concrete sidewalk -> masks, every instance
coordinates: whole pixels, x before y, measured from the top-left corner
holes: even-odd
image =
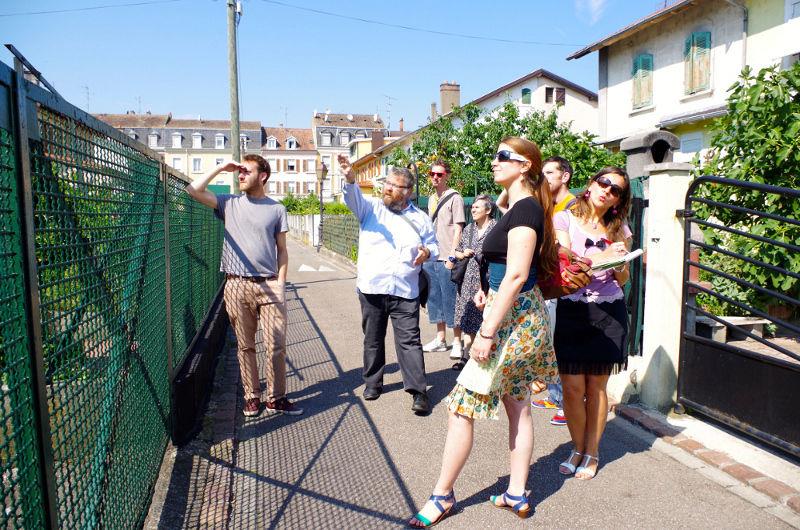
[[[245,421],[241,413],[242,399],[233,337],[220,360],[204,429],[195,441],[182,449],[169,448],[145,528],[381,528],[402,526],[428,496],[437,476],[446,428],[446,415],[442,401],[454,384],[456,374],[446,353],[425,354],[433,413],[425,418],[411,414],[411,398],[403,390],[390,336],[387,340],[388,368],[382,398],[368,403],[361,398],[362,338],[354,272],[292,240],[290,247],[289,325],[288,340],[290,398],[306,410],[300,418],[265,413]],[[438,528],[514,528],[518,527],[599,528],[789,528],[800,520],[737,490],[735,485],[705,470],[704,462],[687,454],[672,453],[651,434],[612,414],[600,448],[601,467],[595,480],[584,482],[558,474],[557,466],[570,452],[568,429],[550,426],[548,412],[534,410],[536,445],[529,481],[535,513],[525,522],[486,503],[489,495],[503,491],[508,483],[507,420],[477,422],[474,451],[455,488],[459,509]],[[431,338],[434,328],[423,319],[423,342]]]

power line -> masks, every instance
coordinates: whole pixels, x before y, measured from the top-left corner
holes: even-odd
[[[173,3],[182,1],[184,0],[150,0],[148,1],[144,1],[121,4],[111,4],[79,8],[72,8],[56,10],[23,12],[17,13],[10,13],[0,14],[0,17],[7,17],[50,14],[86,11],[122,7],[138,6],[158,4]]]
[[[327,11],[304,7],[297,6],[275,0],[262,0],[264,2],[289,8],[304,11],[370,24],[416,32],[434,34],[444,36],[457,37],[477,40],[498,42],[516,44],[558,46],[579,47],[585,44],[563,43],[547,42],[506,39],[473,35],[427,29],[397,24],[390,23],[358,17],[344,15]]]

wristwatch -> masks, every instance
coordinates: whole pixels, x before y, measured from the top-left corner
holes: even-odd
[[[452,256],[448,256],[448,261],[452,263],[458,262],[456,257],[451,255]]]

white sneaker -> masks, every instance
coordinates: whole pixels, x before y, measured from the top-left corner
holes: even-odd
[[[460,359],[462,355],[462,342],[459,340],[454,340],[452,344],[452,348],[449,357],[455,360]]]
[[[447,350],[447,346],[446,341],[442,340],[440,341],[437,337],[428,343],[422,346],[423,352],[443,352]]]

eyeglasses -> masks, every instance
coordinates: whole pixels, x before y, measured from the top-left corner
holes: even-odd
[[[612,183],[608,178],[604,177],[599,177],[594,180],[602,189],[610,188],[610,194],[615,197],[619,198],[623,190],[620,186]]]
[[[522,156],[512,151],[506,150],[499,150],[495,155],[494,159],[496,159],[500,162],[506,162],[512,160],[522,162],[527,162],[528,160]]]
[[[386,181],[384,184],[385,187],[390,188],[396,188],[407,189],[412,187],[408,185],[399,185]]]
[[[446,173],[444,172],[439,172],[429,171],[428,175],[432,177],[435,176],[442,177],[446,175]]]

